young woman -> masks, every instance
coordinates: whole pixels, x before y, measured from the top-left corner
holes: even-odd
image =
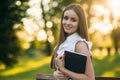
[[[54,70],[54,74],[53,72],[54,77],[58,80],[95,80],[94,71],[91,59],[91,48],[92,44],[93,43],[89,42],[88,33],[88,27],[87,27],[85,14],[81,6],[77,4],[71,4],[67,6],[64,10],[62,15],[61,24],[60,34],[59,41],[53,53],[54,53],[52,57],[51,64],[51,68],[55,69]],[[65,50],[80,53],[87,55],[87,60],[85,74],[77,73],[73,72],[69,70],[64,67],[64,55],[63,55]]]

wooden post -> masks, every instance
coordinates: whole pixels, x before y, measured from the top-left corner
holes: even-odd
[[[56,80],[53,76],[52,74],[38,74],[37,73],[36,80]],[[120,77],[100,77],[96,76],[95,79],[96,80],[120,80]]]

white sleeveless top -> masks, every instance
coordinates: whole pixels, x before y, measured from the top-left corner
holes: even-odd
[[[82,39],[84,38],[80,37],[78,33],[73,33],[72,35],[68,36],[64,42],[60,45],[57,51],[58,56],[62,56],[63,55],[65,50],[74,52],[75,50],[75,46],[78,41],[85,41],[83,42],[87,43],[89,49],[89,53],[92,54],[91,52],[92,44],[91,42],[87,41],[85,40],[87,39]]]

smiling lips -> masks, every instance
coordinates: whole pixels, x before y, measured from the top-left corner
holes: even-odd
[[[73,27],[70,26],[64,26],[65,29],[69,30]]]

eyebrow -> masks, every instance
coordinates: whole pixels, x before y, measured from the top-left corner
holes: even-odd
[[[75,16],[70,17],[72,18],[77,19]],[[62,17],[68,17],[70,16],[65,15]]]

